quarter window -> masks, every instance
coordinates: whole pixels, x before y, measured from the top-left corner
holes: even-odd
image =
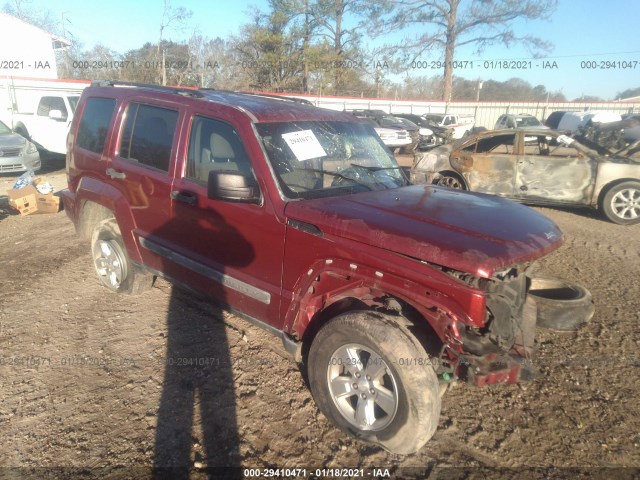
[[[125,124],[120,144],[119,155],[123,158],[166,172],[169,170],[172,146],[178,118],[178,111],[144,104],[132,103],[127,110]]]
[[[97,153],[103,152],[107,134],[115,108],[116,102],[114,99],[100,98],[88,98],[84,108],[78,130],[76,142],[76,146]]]

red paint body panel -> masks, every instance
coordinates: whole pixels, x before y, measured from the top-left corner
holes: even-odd
[[[62,195],[69,216],[78,226],[85,202],[95,202],[114,213],[131,259],[157,272],[206,293],[221,302],[296,339],[301,339],[323,310],[344,298],[356,298],[372,308],[379,308],[387,297],[398,299],[417,311],[453,353],[465,354],[460,328],[482,329],[488,319],[486,291],[446,274],[447,269],[487,278],[505,268],[540,258],[562,244],[562,235],[552,221],[528,208],[497,197],[426,186],[414,186],[307,200],[289,200],[282,194],[255,128],[255,123],[315,120],[358,122],[352,115],[285,101],[227,92],[201,91],[202,98],[138,88],[93,86],[84,90],[68,139],[67,171],[70,189]],[[206,116],[231,126],[241,140],[260,190],[260,201],[248,203],[208,199],[206,184],[186,177],[186,166],[193,116]],[[117,157],[126,107],[133,101],[174,109],[179,112],[168,173]],[[74,142],[87,97],[116,98],[116,107],[102,155],[79,148]],[[492,371],[475,381],[480,384],[517,380],[519,367],[511,365],[502,373]],[[196,199],[192,203],[175,200],[174,192]],[[126,176],[112,179],[105,172],[110,168]]]
[[[562,234],[551,220],[527,207],[493,196],[463,192],[432,186],[414,186],[399,189],[362,193],[345,197],[335,197],[291,203],[287,206],[287,215],[316,225],[324,232],[454,269],[488,278],[496,271],[515,264],[536,259],[557,248],[562,242]]]

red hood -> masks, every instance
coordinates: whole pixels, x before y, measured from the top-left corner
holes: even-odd
[[[530,208],[499,197],[432,186],[413,186],[402,188],[294,202],[288,202],[285,213],[287,217],[315,225],[325,234],[346,238],[461,271],[488,278],[498,270],[541,257],[559,247],[563,241],[563,234],[551,220]]]

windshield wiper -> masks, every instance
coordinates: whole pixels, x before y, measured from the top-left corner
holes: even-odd
[[[405,182],[405,184],[409,184],[409,180],[406,176],[404,169],[400,166],[391,167],[387,167],[365,166],[352,163],[350,165],[355,168],[362,168],[370,173],[374,173],[379,171],[392,170],[400,170],[402,176]]]
[[[355,179],[341,174],[337,172],[333,172],[319,169],[312,169],[306,168],[303,170],[322,174],[326,174],[332,176],[340,178],[364,187],[370,191],[374,190],[370,186]]]
[[[350,165],[353,167],[361,168],[367,170],[371,172],[374,172],[386,170],[395,170],[403,168],[401,166],[389,167],[385,167],[367,166],[351,163]]]

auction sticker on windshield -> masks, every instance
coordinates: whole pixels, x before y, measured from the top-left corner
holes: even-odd
[[[302,130],[281,135],[294,154],[299,161],[303,161],[315,158],[326,156],[326,153],[312,130]]]

